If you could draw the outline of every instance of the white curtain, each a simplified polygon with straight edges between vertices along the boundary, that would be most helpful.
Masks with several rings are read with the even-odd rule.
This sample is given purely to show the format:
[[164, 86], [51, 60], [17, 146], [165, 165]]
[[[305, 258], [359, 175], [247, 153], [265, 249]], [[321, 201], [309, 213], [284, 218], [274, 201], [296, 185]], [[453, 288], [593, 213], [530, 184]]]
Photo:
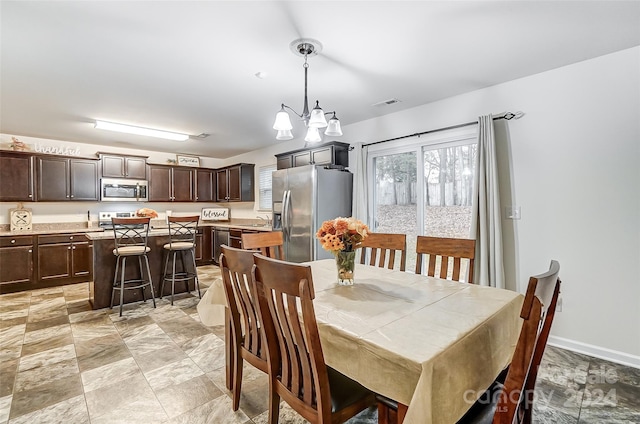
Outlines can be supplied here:
[[369, 221], [368, 206], [368, 174], [367, 170], [368, 154], [368, 146], [363, 146], [362, 143], [357, 143], [353, 145], [356, 158], [356, 164], [354, 172], [354, 187], [352, 211], [352, 216], [371, 226]]
[[478, 146], [476, 183], [472, 218], [471, 233], [476, 239], [476, 245], [474, 269], [474, 282], [478, 284], [504, 288], [505, 284], [502, 243], [501, 210], [499, 191], [497, 157], [492, 114], [478, 117]]

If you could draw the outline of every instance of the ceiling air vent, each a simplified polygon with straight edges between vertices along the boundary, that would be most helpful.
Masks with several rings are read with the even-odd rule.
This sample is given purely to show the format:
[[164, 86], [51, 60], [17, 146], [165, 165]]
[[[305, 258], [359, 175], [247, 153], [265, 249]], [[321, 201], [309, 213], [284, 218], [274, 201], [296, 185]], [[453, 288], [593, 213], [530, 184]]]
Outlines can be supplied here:
[[371, 106], [385, 106], [394, 104], [399, 102], [401, 101], [395, 98], [390, 98], [392, 99], [389, 99], [375, 103]]

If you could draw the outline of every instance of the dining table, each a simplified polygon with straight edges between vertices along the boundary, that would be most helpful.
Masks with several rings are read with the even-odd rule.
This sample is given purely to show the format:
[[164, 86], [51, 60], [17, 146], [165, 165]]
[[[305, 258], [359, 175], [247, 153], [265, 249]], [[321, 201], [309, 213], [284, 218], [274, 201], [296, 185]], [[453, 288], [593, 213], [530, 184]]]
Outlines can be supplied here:
[[[456, 423], [511, 361], [522, 323], [520, 317], [523, 295], [514, 291], [453, 281], [406, 272], [358, 264], [355, 270], [355, 284], [348, 286], [339, 285], [335, 260], [327, 259], [303, 263], [311, 267], [315, 297], [314, 306], [325, 361], [328, 365], [373, 391], [398, 403], [403, 410], [405, 424]], [[197, 308], [204, 325], [222, 325], [228, 321], [225, 316], [226, 302], [222, 281], [213, 282]], [[231, 348], [227, 338], [227, 349]]]

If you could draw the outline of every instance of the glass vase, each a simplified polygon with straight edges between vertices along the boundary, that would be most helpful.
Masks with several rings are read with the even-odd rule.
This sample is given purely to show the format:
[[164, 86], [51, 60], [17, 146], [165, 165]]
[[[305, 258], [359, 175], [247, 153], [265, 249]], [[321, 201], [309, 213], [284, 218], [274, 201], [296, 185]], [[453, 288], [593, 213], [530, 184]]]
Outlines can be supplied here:
[[336, 263], [338, 274], [338, 285], [344, 285], [346, 286], [354, 284], [355, 258], [355, 251], [340, 251], [335, 254]]

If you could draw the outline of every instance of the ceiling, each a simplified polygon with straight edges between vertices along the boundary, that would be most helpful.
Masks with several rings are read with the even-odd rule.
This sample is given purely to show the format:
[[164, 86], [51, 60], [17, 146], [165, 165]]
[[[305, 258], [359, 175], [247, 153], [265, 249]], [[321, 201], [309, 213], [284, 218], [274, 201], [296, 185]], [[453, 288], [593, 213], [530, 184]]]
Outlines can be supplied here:
[[[632, 47], [640, 44], [640, 2], [636, 1], [466, 1], [117, 1], [1, 1], [0, 6], [1, 41], [0, 133], [102, 145], [226, 158], [277, 143], [272, 124], [282, 102], [301, 112], [304, 86], [303, 59], [290, 51], [289, 44], [300, 37], [318, 39], [324, 46], [320, 55], [309, 58], [309, 102], [319, 100], [325, 111], [336, 110], [342, 126]], [[207, 136], [179, 142], [129, 135], [95, 129], [93, 124], [96, 119]], [[304, 125], [292, 117], [296, 139], [304, 137]], [[383, 107], [373, 104], [395, 97], [401, 102]], [[262, 80], [254, 75], [259, 71], [267, 74]], [[350, 142], [347, 130], [343, 141]]]

